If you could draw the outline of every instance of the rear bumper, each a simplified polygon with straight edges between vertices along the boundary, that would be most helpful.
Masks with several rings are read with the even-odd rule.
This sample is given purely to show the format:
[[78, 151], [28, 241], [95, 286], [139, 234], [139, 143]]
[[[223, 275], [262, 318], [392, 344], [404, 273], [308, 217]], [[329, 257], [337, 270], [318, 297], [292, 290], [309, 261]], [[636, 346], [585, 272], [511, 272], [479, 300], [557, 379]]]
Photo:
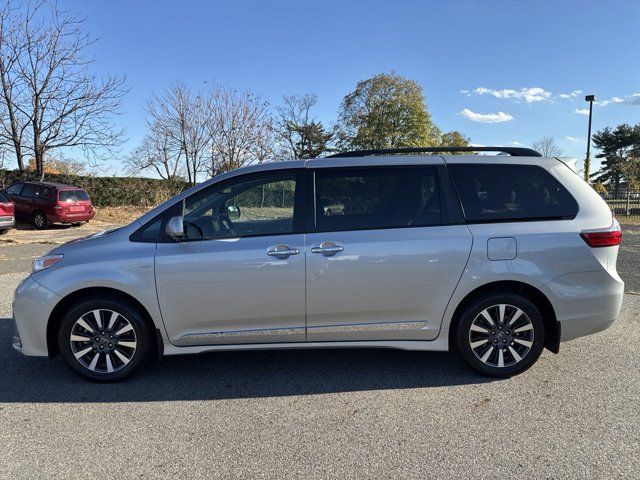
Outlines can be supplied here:
[[16, 330], [13, 337], [13, 347], [25, 355], [30, 356], [48, 356], [47, 337], [47, 323], [53, 309], [61, 298], [29, 277], [20, 283], [15, 293], [13, 301], [13, 316]]
[[15, 218], [12, 216], [0, 216], [0, 229], [4, 229], [11, 228], [15, 226]]
[[54, 215], [47, 215], [49, 223], [67, 223], [84, 222], [92, 220], [95, 216], [95, 211], [92, 210], [90, 213], [85, 212], [77, 213], [72, 213], [64, 214], [62, 213]]
[[556, 316], [561, 325], [561, 342], [602, 331], [609, 327], [619, 317], [624, 294], [624, 283], [616, 272], [604, 271], [574, 273], [563, 275], [544, 285], [541, 289], [553, 305]]

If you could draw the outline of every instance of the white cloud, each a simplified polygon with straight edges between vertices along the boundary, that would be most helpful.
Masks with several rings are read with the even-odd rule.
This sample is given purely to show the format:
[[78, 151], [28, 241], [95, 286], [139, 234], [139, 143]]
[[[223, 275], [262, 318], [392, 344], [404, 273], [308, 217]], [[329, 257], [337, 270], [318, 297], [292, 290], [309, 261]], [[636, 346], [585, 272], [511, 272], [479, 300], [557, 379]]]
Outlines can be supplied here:
[[575, 108], [574, 113], [582, 115], [589, 115], [589, 109], [576, 109]]
[[518, 141], [513, 141], [512, 140], [511, 145], [516, 146], [523, 146], [524, 144]]
[[567, 94], [559, 94], [559, 98], [565, 99], [574, 98], [583, 93], [582, 90], [575, 90]]
[[640, 105], [640, 93], [635, 93], [631, 95], [626, 97], [625, 98], [625, 103], [631, 105]]
[[617, 104], [626, 102], [625, 101], [625, 99], [618, 97], [615, 96], [611, 98], [612, 99], [601, 101], [599, 101], [593, 102], [597, 105], [604, 107], [612, 103]]
[[551, 93], [540, 87], [526, 87], [518, 90], [512, 89], [495, 90], [484, 87], [478, 87], [473, 92], [479, 95], [485, 95], [487, 94], [500, 99], [509, 99], [517, 101], [525, 101], [528, 103], [540, 102], [548, 99], [551, 97]]
[[500, 123], [509, 121], [513, 120], [513, 116], [509, 114], [502, 112], [486, 114], [481, 113], [477, 113], [465, 108], [460, 114], [472, 121], [482, 123]]
[[578, 139], [576, 137], [568, 136], [563, 137], [568, 141], [571, 142], [576, 142]]
[[460, 90], [460, 93], [466, 96], [471, 96], [471, 92], [469, 90], [463, 89], [464, 90]]

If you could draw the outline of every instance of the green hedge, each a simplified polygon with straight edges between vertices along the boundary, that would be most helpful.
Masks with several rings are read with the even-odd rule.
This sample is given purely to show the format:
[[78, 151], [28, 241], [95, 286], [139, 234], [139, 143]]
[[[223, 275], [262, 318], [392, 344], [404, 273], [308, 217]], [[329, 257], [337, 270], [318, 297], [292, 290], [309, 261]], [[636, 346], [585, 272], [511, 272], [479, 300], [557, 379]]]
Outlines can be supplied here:
[[[45, 181], [53, 182], [77, 186], [86, 190], [89, 194], [94, 205], [98, 207], [113, 206], [126, 206], [133, 205], [143, 207], [151, 207], [157, 205], [188, 188], [188, 183], [180, 181], [169, 181], [157, 179], [130, 177], [96, 177], [61, 174], [46, 174]], [[39, 180], [35, 174], [30, 172], [22, 173], [16, 170], [0, 170], [0, 187], [4, 189], [13, 183], [20, 180]]]

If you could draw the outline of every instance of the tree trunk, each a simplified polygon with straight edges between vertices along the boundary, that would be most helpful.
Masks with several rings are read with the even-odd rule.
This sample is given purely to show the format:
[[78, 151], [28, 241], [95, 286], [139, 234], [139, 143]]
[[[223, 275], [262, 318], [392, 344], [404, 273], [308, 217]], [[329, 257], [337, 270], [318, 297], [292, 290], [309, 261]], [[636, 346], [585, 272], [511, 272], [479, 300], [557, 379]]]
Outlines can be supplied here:
[[35, 144], [34, 153], [36, 168], [36, 174], [40, 181], [44, 180], [44, 150], [38, 140], [34, 142]]
[[23, 156], [20, 142], [14, 140], [14, 149], [16, 157], [18, 168], [21, 173], [24, 173], [24, 169], [25, 171]]

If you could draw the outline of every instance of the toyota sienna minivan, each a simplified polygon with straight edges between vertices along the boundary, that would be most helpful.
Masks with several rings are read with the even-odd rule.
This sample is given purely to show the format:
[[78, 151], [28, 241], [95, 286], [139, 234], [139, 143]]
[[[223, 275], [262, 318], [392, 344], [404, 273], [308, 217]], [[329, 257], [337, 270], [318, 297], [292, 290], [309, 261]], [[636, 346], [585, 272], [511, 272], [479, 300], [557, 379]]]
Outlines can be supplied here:
[[[18, 286], [12, 306], [16, 327], [13, 346], [27, 356], [61, 356], [76, 373], [93, 381], [115, 381], [132, 374], [146, 358], [220, 350], [385, 347], [411, 350], [456, 351], [475, 370], [489, 376], [511, 376], [531, 367], [545, 348], [557, 353], [562, 342], [604, 330], [619, 316], [624, 286], [615, 269], [621, 230], [603, 199], [560, 158], [544, 158], [530, 149], [445, 147], [350, 152], [319, 159], [271, 163], [231, 171], [185, 191], [129, 225], [62, 245], [34, 261], [33, 273]], [[500, 151], [509, 155], [451, 155], [484, 150]]]

